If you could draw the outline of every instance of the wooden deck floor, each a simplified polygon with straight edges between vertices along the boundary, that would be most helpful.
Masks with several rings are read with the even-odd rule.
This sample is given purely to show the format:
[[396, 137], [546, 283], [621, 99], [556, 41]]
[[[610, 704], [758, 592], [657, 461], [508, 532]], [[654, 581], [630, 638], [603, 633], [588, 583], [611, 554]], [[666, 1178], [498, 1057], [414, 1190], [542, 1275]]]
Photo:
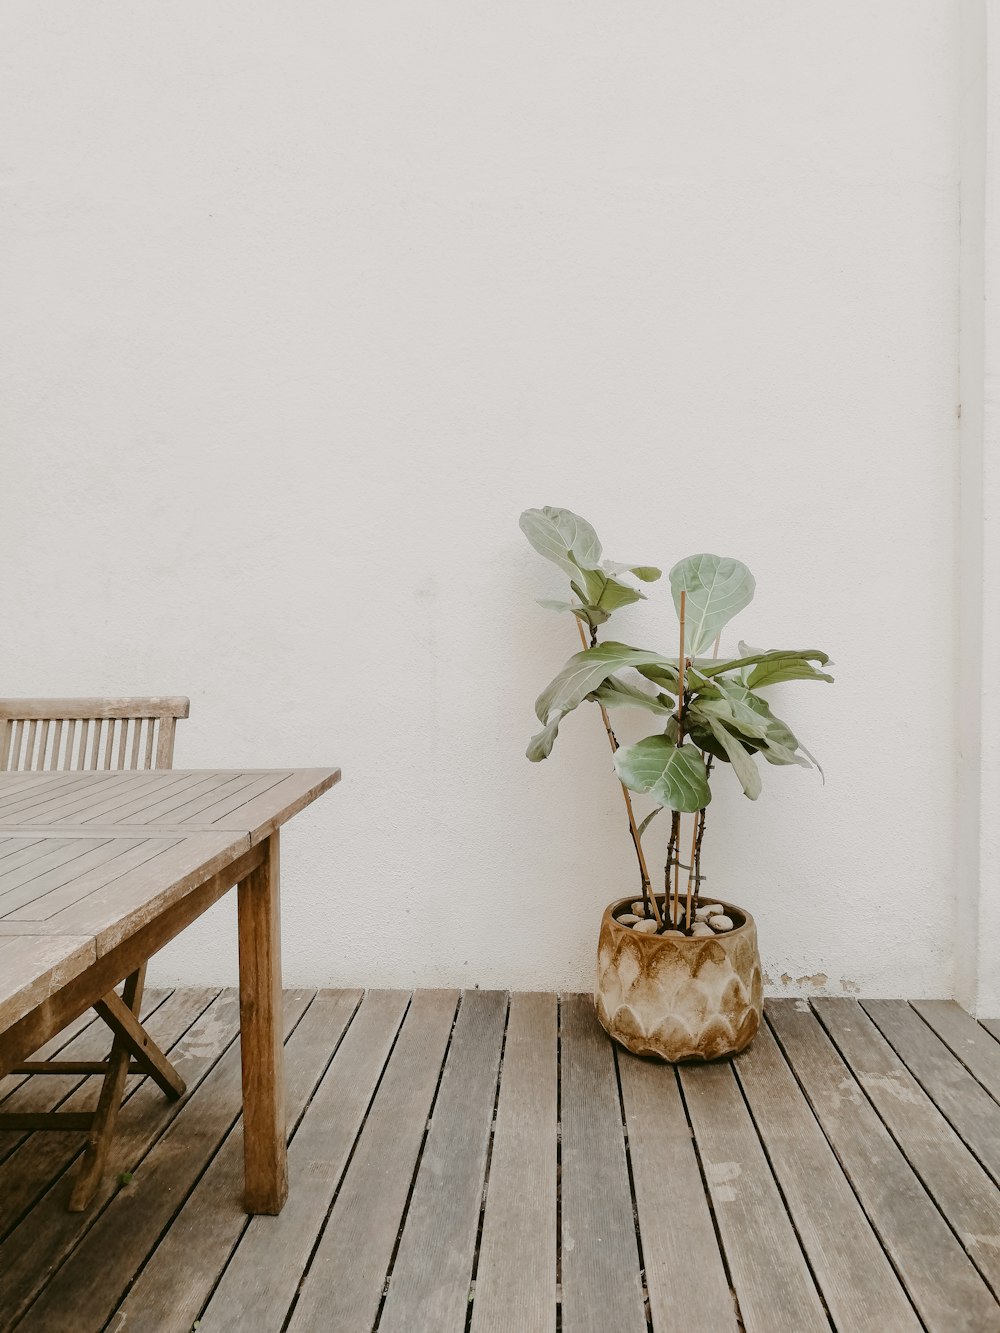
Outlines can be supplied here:
[[[379, 1333], [664, 1333], [810, 1333], [815, 1330], [1000, 1330], [1000, 1025], [976, 1024], [951, 1002], [776, 1001], [754, 1046], [735, 1062], [676, 1070], [617, 1053], [596, 1025], [589, 997], [465, 992], [287, 991], [285, 1005], [291, 1192], [281, 1218], [247, 1219], [240, 1209], [241, 1145], [237, 1001], [231, 992], [183, 990], [147, 996], [148, 1027], [185, 1075], [190, 1089], [180, 1103], [168, 1104], [148, 1080], [133, 1079], [121, 1120], [112, 1172], [87, 1215], [67, 1214], [68, 1172], [82, 1141], [77, 1134], [0, 1135], [0, 1327], [26, 1332], [214, 1330]], [[0, 1083], [4, 1109], [80, 1109], [95, 1099], [94, 1080], [49, 1077]], [[82, 1021], [56, 1044], [68, 1060], [101, 1057], [104, 1033]]]

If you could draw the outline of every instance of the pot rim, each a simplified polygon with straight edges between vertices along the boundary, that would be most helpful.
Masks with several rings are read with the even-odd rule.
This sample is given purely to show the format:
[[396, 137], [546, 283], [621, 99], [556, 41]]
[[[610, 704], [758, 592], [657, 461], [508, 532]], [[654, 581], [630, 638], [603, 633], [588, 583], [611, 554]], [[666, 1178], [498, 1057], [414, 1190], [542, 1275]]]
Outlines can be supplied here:
[[[755, 929], [754, 917], [738, 904], [728, 902], [720, 897], [715, 897], [711, 901], [719, 904], [725, 909], [732, 909], [739, 913], [744, 919], [743, 923], [730, 930], [709, 936], [668, 936], [634, 931], [629, 926], [623, 925], [615, 919], [615, 912], [623, 905], [638, 901], [635, 894], [612, 901], [606, 908], [602, 922], [602, 927], [606, 924], [623, 933], [628, 933], [631, 937], [658, 943], [669, 942], [678, 947], [683, 943], [691, 946], [704, 944], [708, 939], [713, 938], [720, 941], [732, 939]], [[663, 895], [656, 894], [657, 901]]]

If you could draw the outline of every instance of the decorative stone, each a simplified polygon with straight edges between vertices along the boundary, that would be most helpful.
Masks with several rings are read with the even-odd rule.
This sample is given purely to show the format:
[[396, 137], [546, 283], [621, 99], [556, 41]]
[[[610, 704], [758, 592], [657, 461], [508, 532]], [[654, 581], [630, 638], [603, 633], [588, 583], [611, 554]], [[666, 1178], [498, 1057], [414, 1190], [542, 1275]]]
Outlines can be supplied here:
[[630, 909], [631, 913], [640, 918], [645, 917], [645, 903], [641, 900], [631, 902]]
[[676, 936], [683, 937], [683, 932], [676, 929], [669, 929], [662, 932], [663, 937], [672, 936]]
[[696, 912], [696, 916], [703, 911], [706, 919], [716, 915], [721, 915], [725, 910], [722, 904], [709, 904], [705, 905]]
[[641, 921], [632, 929], [615, 920], [614, 913], [628, 908], [628, 899], [610, 904], [602, 919], [597, 962], [596, 1010], [600, 1022], [613, 1038], [634, 1054], [655, 1056], [666, 1061], [706, 1061], [738, 1053], [750, 1043], [760, 1026], [762, 1005], [762, 977], [754, 921], [743, 909], [720, 903], [712, 904], [733, 926], [721, 934], [655, 935], [655, 922]]
[[724, 914], [721, 914], [710, 917], [708, 923], [714, 932], [727, 932], [733, 930], [734, 926], [734, 921], [728, 916]]
[[715, 933], [706, 921], [696, 921], [691, 930], [692, 937], [702, 937], [713, 936]]
[[616, 918], [622, 925], [634, 925], [640, 918], [632, 913], [623, 913]]
[[706, 922], [713, 909], [705, 906], [696, 908], [695, 913], [695, 920], [701, 922]]

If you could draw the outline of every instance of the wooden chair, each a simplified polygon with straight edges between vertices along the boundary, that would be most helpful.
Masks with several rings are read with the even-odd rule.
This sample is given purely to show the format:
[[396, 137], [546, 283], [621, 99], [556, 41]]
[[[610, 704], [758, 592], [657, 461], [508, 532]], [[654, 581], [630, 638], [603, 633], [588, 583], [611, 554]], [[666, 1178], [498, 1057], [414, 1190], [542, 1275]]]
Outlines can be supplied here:
[[[0, 699], [0, 771], [170, 769], [172, 762], [176, 721], [189, 716], [189, 699], [181, 697], [144, 698]], [[98, 1062], [30, 1061], [10, 1071], [24, 1074], [103, 1075], [103, 1084], [96, 1111], [83, 1114], [56, 1112], [26, 1114], [0, 1113], [0, 1130], [86, 1130], [87, 1144], [71, 1191], [70, 1211], [83, 1211], [91, 1201], [106, 1164], [128, 1073], [149, 1074], [170, 1098], [178, 1098], [186, 1088], [181, 1077], [139, 1023], [146, 964], [125, 979], [121, 997], [113, 990], [93, 1007], [114, 1034], [108, 1060]]]

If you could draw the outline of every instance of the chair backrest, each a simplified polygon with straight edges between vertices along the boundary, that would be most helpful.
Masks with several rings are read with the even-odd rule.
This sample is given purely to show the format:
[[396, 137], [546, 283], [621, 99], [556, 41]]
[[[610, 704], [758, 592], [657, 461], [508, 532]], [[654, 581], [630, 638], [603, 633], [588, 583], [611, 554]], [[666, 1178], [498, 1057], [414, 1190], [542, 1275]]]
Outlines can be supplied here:
[[182, 697], [152, 697], [148, 698], [0, 699], [0, 771], [169, 769], [172, 764], [176, 720], [189, 716], [189, 699]]

